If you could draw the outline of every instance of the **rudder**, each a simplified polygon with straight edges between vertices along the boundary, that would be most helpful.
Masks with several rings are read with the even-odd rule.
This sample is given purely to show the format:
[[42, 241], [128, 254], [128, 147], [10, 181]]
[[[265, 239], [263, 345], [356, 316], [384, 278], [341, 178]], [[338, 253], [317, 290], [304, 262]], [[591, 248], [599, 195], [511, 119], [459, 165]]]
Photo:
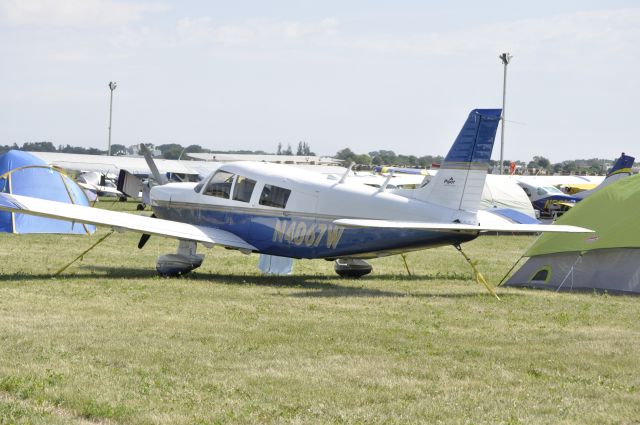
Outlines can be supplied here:
[[431, 182], [416, 193], [415, 198], [452, 209], [476, 212], [479, 207], [499, 121], [501, 117], [501, 109], [476, 109], [471, 111], [465, 123], [436, 175]]

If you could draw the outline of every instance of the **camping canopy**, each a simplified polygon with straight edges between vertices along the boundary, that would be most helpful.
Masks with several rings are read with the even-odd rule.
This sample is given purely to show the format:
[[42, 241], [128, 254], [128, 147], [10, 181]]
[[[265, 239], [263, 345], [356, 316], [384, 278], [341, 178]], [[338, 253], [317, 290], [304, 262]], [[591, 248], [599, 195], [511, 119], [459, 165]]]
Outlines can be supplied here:
[[529, 256], [571, 251], [583, 252], [597, 249], [614, 248], [640, 248], [640, 219], [638, 215], [640, 210], [640, 175], [634, 175], [619, 181], [591, 195], [583, 200], [557, 220], [557, 224], [569, 224], [588, 228], [594, 230], [595, 234], [582, 234], [544, 233], [524, 255]]
[[[55, 201], [89, 206], [87, 197], [79, 186], [67, 176], [49, 166], [45, 162], [26, 152], [11, 150], [0, 156], [0, 192], [15, 194]], [[96, 227], [71, 222], [8, 212], [0, 212], [0, 231], [12, 233], [63, 233], [86, 234], [92, 233]]]
[[507, 282], [506, 286], [524, 286], [563, 290], [577, 289], [586, 290], [604, 290], [615, 292], [640, 294], [640, 215], [640, 175], [634, 175], [616, 182], [590, 195], [557, 220], [557, 224], [577, 225], [595, 230], [596, 234], [558, 233], [544, 233], [525, 254], [529, 258]]
[[482, 195], [480, 208], [485, 210], [500, 209], [509, 209], [517, 211], [534, 219], [536, 218], [535, 213], [530, 200], [522, 189], [515, 180], [507, 176], [487, 175]]

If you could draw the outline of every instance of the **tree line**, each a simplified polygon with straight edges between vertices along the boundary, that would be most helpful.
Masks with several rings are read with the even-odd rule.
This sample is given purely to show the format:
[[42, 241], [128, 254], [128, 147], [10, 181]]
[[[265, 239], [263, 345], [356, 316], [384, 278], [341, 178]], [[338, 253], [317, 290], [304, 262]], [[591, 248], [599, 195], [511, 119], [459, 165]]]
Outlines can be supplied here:
[[[434, 156], [430, 155], [421, 156], [398, 154], [390, 150], [381, 150], [360, 154], [353, 152], [349, 147], [340, 150], [333, 156], [337, 159], [344, 160], [346, 165], [352, 162], [361, 165], [388, 165], [408, 167], [430, 168], [433, 164], [440, 164], [445, 159], [439, 155]], [[567, 160], [557, 163], [553, 163], [544, 156], [534, 156], [532, 160], [527, 163], [518, 160], [514, 162], [519, 169], [526, 169], [549, 174], [573, 174], [579, 172], [594, 174], [606, 172], [605, 163], [610, 163], [611, 160], [596, 158], [587, 159]], [[0, 154], [12, 149], [37, 152], [52, 152], [95, 155], [107, 155], [106, 150], [65, 145], [55, 145], [47, 140], [40, 142], [27, 142], [19, 146], [15, 143], [11, 145], [0, 145]], [[258, 150], [211, 150], [196, 144], [189, 145], [185, 147], [177, 143], [162, 144], [157, 146], [147, 143], [148, 147], [159, 150], [164, 159], [176, 159], [183, 158], [185, 153], [220, 153], [265, 155], [274, 153]], [[307, 142], [299, 141], [295, 155], [306, 156], [316, 156]], [[128, 148], [121, 144], [112, 144], [110, 153], [115, 156], [128, 154]], [[275, 155], [294, 155], [294, 151], [289, 143], [285, 149], [282, 143], [278, 143]], [[493, 167], [498, 166], [499, 161], [490, 160], [489, 166]], [[508, 171], [511, 160], [505, 160], [504, 167]]]

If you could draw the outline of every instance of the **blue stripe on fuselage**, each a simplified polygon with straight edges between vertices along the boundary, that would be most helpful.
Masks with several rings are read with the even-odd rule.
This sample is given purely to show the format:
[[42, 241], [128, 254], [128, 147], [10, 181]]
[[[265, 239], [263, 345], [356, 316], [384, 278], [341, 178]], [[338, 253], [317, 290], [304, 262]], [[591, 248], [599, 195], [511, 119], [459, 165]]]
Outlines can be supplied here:
[[345, 228], [334, 225], [331, 219], [321, 219], [312, 217], [290, 215], [282, 217], [249, 213], [224, 211], [207, 208], [198, 210], [172, 207], [162, 207], [154, 206], [154, 213], [161, 218], [223, 229], [239, 236], [257, 248], [261, 253], [278, 256], [309, 259], [318, 258], [336, 258], [372, 252], [416, 249], [455, 244], [475, 239], [476, 234], [406, 229], [383, 229]]

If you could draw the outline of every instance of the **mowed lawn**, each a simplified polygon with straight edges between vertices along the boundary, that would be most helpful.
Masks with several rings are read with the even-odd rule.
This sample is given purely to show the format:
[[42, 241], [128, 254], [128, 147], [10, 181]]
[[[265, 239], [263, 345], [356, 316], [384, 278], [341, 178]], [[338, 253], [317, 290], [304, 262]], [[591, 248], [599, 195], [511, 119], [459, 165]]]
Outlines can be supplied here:
[[[114, 423], [131, 424], [264, 423], [625, 424], [640, 423], [640, 298], [588, 293], [574, 294], [498, 288], [499, 302], [472, 279], [470, 268], [451, 246], [408, 254], [407, 259], [414, 276], [407, 276], [401, 256], [374, 260], [374, 273], [359, 280], [339, 279], [329, 261], [297, 261], [292, 277], [262, 277], [257, 270], [257, 257], [217, 248], [208, 251], [203, 267], [184, 279], [162, 279], [155, 275], [155, 257], [175, 250], [176, 241], [153, 237], [142, 251], [136, 248], [138, 235], [115, 233], [57, 279], [52, 274], [107, 232], [103, 228], [94, 237], [0, 234], [0, 423]], [[496, 284], [532, 241], [534, 237], [486, 236], [463, 246], [490, 282]]]

